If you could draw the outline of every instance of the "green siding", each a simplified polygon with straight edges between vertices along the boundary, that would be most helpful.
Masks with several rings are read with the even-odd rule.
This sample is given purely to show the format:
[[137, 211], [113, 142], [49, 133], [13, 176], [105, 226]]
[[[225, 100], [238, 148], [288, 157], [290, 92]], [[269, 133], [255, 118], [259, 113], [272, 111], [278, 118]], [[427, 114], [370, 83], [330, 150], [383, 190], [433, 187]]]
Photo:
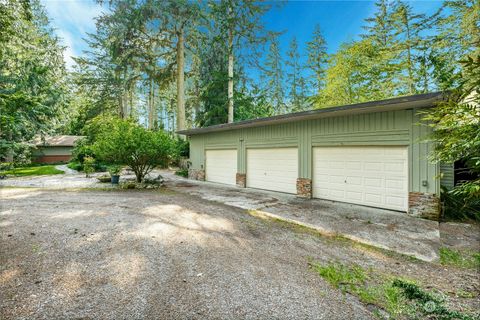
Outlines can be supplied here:
[[44, 146], [42, 147], [38, 147], [33, 151], [33, 155], [36, 156], [42, 156], [61, 155], [71, 155], [73, 150], [73, 147], [58, 147], [48, 146]]
[[440, 163], [441, 179], [441, 185], [445, 186], [446, 188], [450, 189], [454, 187], [454, 165], [451, 163]]
[[[431, 129], [427, 126], [419, 124], [420, 117], [415, 110], [402, 110], [343, 116], [333, 116], [311, 120], [299, 121], [281, 124], [209, 133], [191, 136], [191, 160], [193, 169], [203, 169], [205, 162], [205, 149], [238, 148], [238, 173], [246, 173], [246, 149], [251, 148], [274, 147], [298, 147], [299, 153], [299, 177], [306, 178], [312, 178], [312, 148], [318, 146], [326, 146], [377, 145], [393, 146], [404, 145], [409, 147], [409, 191], [416, 191], [434, 193], [439, 194], [440, 182], [436, 177], [440, 174], [440, 165], [428, 162], [428, 155], [432, 148], [432, 144], [424, 141]], [[427, 181], [427, 186], [422, 185], [422, 181]]]

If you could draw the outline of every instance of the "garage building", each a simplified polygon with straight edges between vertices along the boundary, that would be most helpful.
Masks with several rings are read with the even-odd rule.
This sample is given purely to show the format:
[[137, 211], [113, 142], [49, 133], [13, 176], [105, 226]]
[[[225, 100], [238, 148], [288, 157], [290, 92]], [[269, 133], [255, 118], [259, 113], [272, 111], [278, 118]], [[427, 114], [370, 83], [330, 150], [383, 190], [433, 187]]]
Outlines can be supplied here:
[[301, 197], [331, 200], [407, 212], [413, 215], [437, 219], [439, 212], [440, 173], [447, 177], [451, 175], [453, 167], [428, 161], [434, 143], [425, 141], [432, 129], [421, 122], [422, 114], [444, 98], [440, 92], [308, 111], [181, 131], [179, 133], [189, 136], [190, 143], [190, 159], [189, 178], [236, 186], [296, 194]]
[[33, 151], [32, 157], [34, 162], [39, 163], [64, 163], [69, 161], [72, 157], [72, 153], [76, 143], [80, 140], [86, 137], [83, 136], [62, 135], [52, 136], [44, 137], [38, 136], [34, 139], [32, 143], [35, 147]]

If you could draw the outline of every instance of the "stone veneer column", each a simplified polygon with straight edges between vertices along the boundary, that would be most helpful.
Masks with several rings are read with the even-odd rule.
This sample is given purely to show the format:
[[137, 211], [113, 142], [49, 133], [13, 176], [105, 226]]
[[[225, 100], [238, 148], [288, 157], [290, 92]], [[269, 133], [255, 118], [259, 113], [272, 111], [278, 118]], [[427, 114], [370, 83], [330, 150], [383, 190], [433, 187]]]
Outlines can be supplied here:
[[409, 192], [409, 208], [408, 213], [413, 216], [438, 221], [440, 217], [440, 202], [439, 198], [435, 194], [419, 192]]
[[245, 188], [246, 186], [246, 174], [244, 173], [236, 173], [236, 184], [238, 187]]
[[205, 171], [201, 169], [191, 169], [191, 167], [188, 171], [188, 178], [194, 180], [205, 181]]
[[297, 194], [298, 197], [309, 199], [312, 198], [312, 180], [307, 178], [297, 178], [296, 184]]

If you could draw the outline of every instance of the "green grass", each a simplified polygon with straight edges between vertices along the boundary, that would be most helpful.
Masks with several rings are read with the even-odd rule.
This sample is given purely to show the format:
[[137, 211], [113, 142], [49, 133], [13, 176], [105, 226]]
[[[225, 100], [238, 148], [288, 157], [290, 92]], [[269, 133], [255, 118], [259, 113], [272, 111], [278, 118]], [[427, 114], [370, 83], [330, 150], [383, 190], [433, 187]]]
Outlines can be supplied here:
[[358, 265], [347, 265], [337, 262], [333, 262], [326, 264], [314, 263], [310, 262], [309, 264], [314, 271], [335, 288], [342, 290], [343, 293], [348, 293], [354, 295], [362, 302], [369, 305], [374, 305], [378, 308], [375, 312], [382, 318], [381, 313], [387, 313], [390, 319], [422, 319], [426, 318], [433, 319], [466, 319], [464, 320], [474, 319], [474, 317], [467, 314], [448, 309], [445, 305], [444, 299], [436, 293], [429, 292], [424, 290], [413, 281], [385, 275], [381, 273], [375, 272], [372, 268], [366, 269]]
[[444, 247], [439, 250], [440, 263], [443, 265], [449, 265], [458, 267], [463, 268], [480, 268], [480, 253], [478, 252], [475, 253], [455, 250]]
[[20, 176], [18, 177], [25, 176], [46, 175], [64, 174], [64, 171], [56, 169], [54, 166], [50, 165], [45, 165], [43, 166], [32, 166], [13, 169], [6, 171], [4, 171], [4, 174], [9, 175]]

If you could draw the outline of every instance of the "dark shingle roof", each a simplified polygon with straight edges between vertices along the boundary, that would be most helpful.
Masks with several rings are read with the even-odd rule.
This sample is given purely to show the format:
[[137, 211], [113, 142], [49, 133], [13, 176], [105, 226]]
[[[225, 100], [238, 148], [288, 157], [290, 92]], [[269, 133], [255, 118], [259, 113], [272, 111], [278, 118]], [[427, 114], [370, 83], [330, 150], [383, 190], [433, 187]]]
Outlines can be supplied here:
[[177, 131], [178, 134], [191, 135], [244, 128], [253, 127], [304, 120], [314, 119], [329, 116], [335, 116], [374, 112], [409, 109], [414, 108], [425, 108], [434, 106], [436, 102], [443, 100], [446, 93], [438, 92], [432, 93], [420, 94], [389, 99], [346, 105], [306, 111], [275, 116], [242, 121], [238, 122], [216, 125], [207, 127], [190, 129]]

